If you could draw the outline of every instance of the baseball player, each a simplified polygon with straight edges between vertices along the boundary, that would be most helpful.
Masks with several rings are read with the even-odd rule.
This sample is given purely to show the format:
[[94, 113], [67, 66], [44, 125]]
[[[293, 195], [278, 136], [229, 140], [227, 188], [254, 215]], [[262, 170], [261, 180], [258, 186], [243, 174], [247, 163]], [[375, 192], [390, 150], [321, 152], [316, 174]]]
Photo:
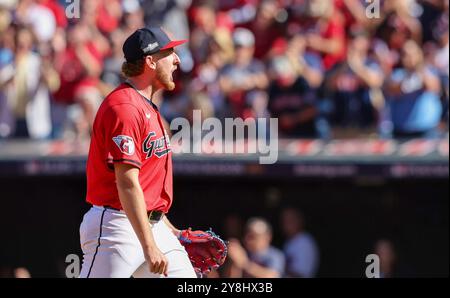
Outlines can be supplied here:
[[172, 205], [172, 163], [169, 139], [164, 127], [160, 113], [151, 100], [155, 93], [164, 90], [173, 90], [175, 86], [172, 75], [181, 61], [173, 49], [187, 40], [171, 40], [161, 28], [144, 28], [138, 30], [126, 39], [123, 46], [125, 60], [122, 69], [127, 81], [119, 86], [108, 95], [99, 108], [94, 123], [87, 164], [87, 194], [86, 199], [92, 206], [84, 216], [80, 229], [80, 241], [83, 254], [83, 262], [80, 277], [86, 278], [101, 277], [197, 277], [184, 247], [177, 238], [181, 231], [175, 228], [169, 221], [166, 215]]

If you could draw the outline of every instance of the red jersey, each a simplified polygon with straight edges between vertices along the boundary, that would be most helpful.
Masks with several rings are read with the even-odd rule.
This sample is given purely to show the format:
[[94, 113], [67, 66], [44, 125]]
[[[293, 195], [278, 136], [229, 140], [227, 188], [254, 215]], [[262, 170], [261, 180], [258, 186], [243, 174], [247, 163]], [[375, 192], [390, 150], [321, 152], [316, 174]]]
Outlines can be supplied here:
[[106, 97], [98, 111], [94, 123], [87, 164], [87, 194], [86, 201], [94, 205], [107, 206], [122, 209], [118, 194], [113, 163], [124, 163], [132, 165], [140, 169], [139, 180], [144, 194], [147, 210], [157, 210], [167, 213], [172, 203], [173, 185], [171, 152], [169, 138], [163, 126], [160, 114], [157, 108], [152, 102], [141, 95], [128, 84], [121, 84]]

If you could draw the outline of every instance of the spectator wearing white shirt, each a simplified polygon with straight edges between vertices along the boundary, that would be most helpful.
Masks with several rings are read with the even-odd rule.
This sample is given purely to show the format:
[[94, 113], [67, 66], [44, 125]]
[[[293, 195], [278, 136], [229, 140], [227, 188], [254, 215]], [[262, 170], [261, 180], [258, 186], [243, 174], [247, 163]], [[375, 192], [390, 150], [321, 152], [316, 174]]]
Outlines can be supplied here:
[[35, 37], [32, 30], [25, 26], [19, 26], [15, 32], [14, 49], [14, 56], [10, 63], [0, 69], [0, 85], [3, 85], [3, 92], [7, 99], [7, 103], [15, 118], [15, 123], [12, 128], [12, 137], [23, 138], [44, 139], [49, 137], [51, 130], [50, 107], [50, 102], [49, 91], [56, 89], [59, 84], [56, 73], [43, 55], [36, 54], [33, 50], [36, 44]]
[[20, 23], [25, 24], [31, 26], [37, 38], [38, 42], [49, 42], [55, 34], [56, 26], [56, 21], [54, 15], [50, 9], [40, 4], [35, 0], [23, 0], [18, 3], [15, 14]]
[[281, 214], [281, 224], [283, 232], [288, 239], [284, 246], [283, 250], [286, 258], [286, 273], [285, 277], [308, 278], [312, 278], [316, 276], [319, 265], [319, 253], [317, 245], [314, 239], [304, 228], [304, 218], [302, 214], [299, 210], [290, 207], [284, 209]]

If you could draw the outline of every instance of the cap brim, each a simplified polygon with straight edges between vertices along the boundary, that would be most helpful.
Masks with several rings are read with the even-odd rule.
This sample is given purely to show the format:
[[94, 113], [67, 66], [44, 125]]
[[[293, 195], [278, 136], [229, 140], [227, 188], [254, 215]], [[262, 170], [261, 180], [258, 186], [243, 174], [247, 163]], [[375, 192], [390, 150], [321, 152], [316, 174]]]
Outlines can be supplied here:
[[186, 38], [185, 40], [177, 40], [171, 41], [159, 50], [163, 50], [173, 48], [180, 45], [185, 43], [186, 42], [187, 42]]

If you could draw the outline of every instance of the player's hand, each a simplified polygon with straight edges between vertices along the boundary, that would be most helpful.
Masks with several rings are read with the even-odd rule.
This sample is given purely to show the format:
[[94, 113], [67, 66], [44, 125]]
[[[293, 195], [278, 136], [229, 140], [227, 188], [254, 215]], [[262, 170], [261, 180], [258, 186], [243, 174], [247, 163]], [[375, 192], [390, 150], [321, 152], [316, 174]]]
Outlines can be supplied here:
[[149, 266], [150, 273], [151, 272], [157, 274], [163, 274], [167, 276], [168, 265], [168, 261], [164, 254], [156, 247], [153, 248], [145, 250], [144, 251], [145, 258]]

